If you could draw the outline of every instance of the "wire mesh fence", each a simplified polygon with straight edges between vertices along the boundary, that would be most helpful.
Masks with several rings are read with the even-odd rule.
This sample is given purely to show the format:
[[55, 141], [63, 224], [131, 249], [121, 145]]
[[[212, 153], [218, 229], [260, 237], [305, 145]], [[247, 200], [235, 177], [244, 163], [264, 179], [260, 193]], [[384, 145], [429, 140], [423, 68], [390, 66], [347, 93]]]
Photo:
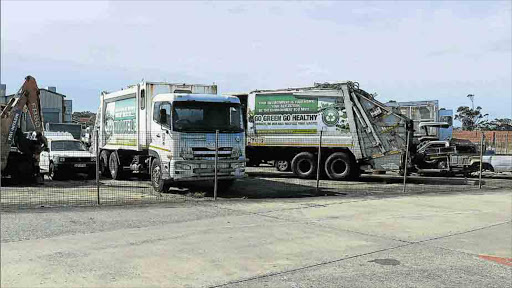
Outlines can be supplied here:
[[[377, 195], [401, 195], [409, 193], [466, 192], [483, 188], [490, 189], [507, 187], [508, 181], [494, 181], [484, 176], [488, 166], [481, 164], [485, 150], [480, 148], [483, 139], [469, 147], [451, 147], [408, 143], [406, 137], [386, 144], [383, 152], [375, 139], [359, 139], [355, 135], [323, 132], [315, 133], [249, 134], [220, 131], [213, 133], [177, 133], [161, 130], [142, 134], [144, 138], [133, 134], [111, 135], [96, 133], [90, 147], [85, 147], [80, 141], [58, 136], [48, 138], [48, 149], [40, 154], [39, 167], [44, 181], [40, 183], [29, 182], [31, 175], [23, 177], [3, 172], [1, 186], [1, 207], [6, 208], [53, 206], [66, 206], [119, 205], [153, 203], [180, 203], [186, 201], [208, 201], [220, 198], [289, 198], [323, 196], [367, 197]], [[361, 143], [375, 143], [370, 149], [362, 147]], [[146, 147], [140, 143], [152, 143]]]

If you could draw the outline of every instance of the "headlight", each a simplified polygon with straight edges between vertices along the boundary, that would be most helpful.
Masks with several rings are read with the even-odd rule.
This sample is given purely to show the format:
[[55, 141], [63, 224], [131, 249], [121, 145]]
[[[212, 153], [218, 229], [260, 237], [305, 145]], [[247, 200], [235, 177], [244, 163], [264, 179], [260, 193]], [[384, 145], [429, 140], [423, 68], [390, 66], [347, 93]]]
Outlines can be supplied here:
[[65, 162], [66, 160], [66, 158], [64, 157], [59, 157], [58, 160], [60, 162]]
[[191, 166], [187, 164], [180, 163], [176, 163], [175, 165], [175, 169], [178, 170], [190, 170], [191, 168]]
[[96, 157], [91, 157], [91, 162], [96, 162]]
[[231, 166], [233, 168], [245, 168], [245, 163], [232, 163]]

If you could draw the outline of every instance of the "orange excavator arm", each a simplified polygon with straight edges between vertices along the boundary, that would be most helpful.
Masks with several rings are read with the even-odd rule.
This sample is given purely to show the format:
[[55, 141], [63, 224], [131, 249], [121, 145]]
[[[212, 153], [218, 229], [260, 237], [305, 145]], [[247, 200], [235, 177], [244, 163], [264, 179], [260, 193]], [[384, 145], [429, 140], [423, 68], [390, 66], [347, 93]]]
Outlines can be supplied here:
[[8, 103], [1, 113], [1, 140], [1, 169], [3, 170], [6, 166], [11, 146], [17, 134], [18, 127], [24, 107], [27, 106], [28, 111], [36, 132], [35, 142], [37, 147], [33, 149], [35, 165], [39, 166], [39, 154], [47, 145], [46, 139], [43, 134], [43, 121], [41, 111], [40, 97], [39, 96], [40, 92], [35, 79], [31, 76], [26, 76], [25, 81], [16, 95]]

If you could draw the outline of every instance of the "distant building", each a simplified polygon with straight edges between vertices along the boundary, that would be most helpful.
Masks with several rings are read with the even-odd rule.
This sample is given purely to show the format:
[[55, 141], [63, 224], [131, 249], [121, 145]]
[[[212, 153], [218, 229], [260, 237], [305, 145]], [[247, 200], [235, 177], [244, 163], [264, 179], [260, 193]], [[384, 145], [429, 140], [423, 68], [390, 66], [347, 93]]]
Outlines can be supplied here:
[[72, 100], [64, 100], [64, 123], [71, 123], [72, 121], [72, 111], [73, 113], [72, 104]]
[[[64, 94], [58, 93], [56, 87], [51, 86], [44, 88], [40, 88], [41, 111], [44, 124], [51, 122], [52, 123], [64, 123], [71, 122], [72, 106], [72, 100], [65, 100], [66, 96]], [[5, 105], [16, 94], [5, 95], [6, 85], [2, 84], [0, 87], [0, 105]], [[25, 120], [22, 123], [22, 129], [25, 131], [29, 131], [34, 129], [32, 122], [28, 113], [24, 113]], [[66, 119], [66, 115], [70, 117]]]

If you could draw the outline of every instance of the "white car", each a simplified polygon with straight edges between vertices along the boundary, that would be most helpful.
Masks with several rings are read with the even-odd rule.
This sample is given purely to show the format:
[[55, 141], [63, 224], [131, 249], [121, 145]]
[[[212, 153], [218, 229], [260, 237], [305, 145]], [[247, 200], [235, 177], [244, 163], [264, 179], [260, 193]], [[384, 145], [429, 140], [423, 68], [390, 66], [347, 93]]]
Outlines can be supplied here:
[[42, 174], [46, 174], [53, 179], [57, 179], [67, 174], [67, 175], [79, 173], [87, 173], [89, 178], [95, 178], [96, 159], [95, 155], [88, 151], [84, 145], [80, 141], [73, 139], [72, 135], [68, 133], [55, 133], [56, 135], [45, 133], [48, 143], [48, 149], [40, 153], [40, 168]]
[[484, 168], [483, 166], [484, 170], [489, 170], [493, 172], [512, 172], [512, 155], [485, 155], [482, 157]]

